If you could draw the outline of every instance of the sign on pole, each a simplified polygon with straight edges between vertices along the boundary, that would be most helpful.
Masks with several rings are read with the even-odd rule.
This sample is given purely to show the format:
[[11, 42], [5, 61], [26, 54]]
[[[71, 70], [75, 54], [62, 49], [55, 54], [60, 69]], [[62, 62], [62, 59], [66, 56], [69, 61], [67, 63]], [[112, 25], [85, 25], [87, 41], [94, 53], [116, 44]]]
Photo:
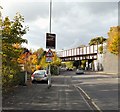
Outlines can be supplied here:
[[52, 62], [53, 61], [52, 57], [46, 57], [46, 62]]
[[56, 45], [56, 34], [46, 33], [46, 48], [53, 49], [55, 49]]
[[46, 57], [54, 57], [52, 50], [49, 49], [47, 53], [46, 52]]
[[54, 60], [52, 58], [54, 57], [53, 52], [49, 49], [47, 53], [46, 54], [46, 62], [52, 62]]

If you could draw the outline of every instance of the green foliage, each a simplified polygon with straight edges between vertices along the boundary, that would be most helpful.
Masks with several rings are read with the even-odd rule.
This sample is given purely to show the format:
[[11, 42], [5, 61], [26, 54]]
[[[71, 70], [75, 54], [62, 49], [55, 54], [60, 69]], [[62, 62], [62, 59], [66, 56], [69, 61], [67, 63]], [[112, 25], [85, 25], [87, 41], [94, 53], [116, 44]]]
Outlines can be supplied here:
[[105, 37], [97, 37], [92, 39], [91, 39], [89, 43], [90, 46], [93, 45], [101, 44], [108, 39], [104, 38]]
[[[46, 61], [46, 51], [43, 50], [43, 48], [39, 48], [39, 49], [33, 52], [32, 55], [30, 55], [27, 61], [27, 70], [29, 71], [33, 71], [40, 68], [41, 69], [46, 69], [47, 68], [49, 63], [47, 62]], [[54, 57], [52, 57], [52, 62], [50, 64], [54, 67], [52, 68], [56, 68], [56, 65], [57, 67], [61, 65], [61, 59], [59, 58], [58, 57], [56, 53], [54, 51], [53, 53]]]
[[37, 50], [38, 60], [38, 64], [39, 64], [42, 58], [46, 55], [46, 51], [43, 50], [43, 48], [41, 48]]
[[26, 32], [28, 29], [28, 27], [23, 28], [22, 23], [24, 20], [24, 19], [21, 15], [17, 13], [17, 15], [15, 17], [13, 21], [10, 21], [8, 17], [6, 17], [2, 24], [3, 29], [2, 32], [2, 42], [8, 43], [12, 45], [12, 44], [17, 43], [21, 43], [26, 42], [27, 44], [27, 40], [23, 39], [22, 38], [23, 35], [27, 33]]
[[28, 28], [28, 27], [23, 28], [22, 23], [24, 20], [23, 16], [21, 16], [21, 15], [17, 13], [14, 19], [12, 20], [14, 21], [9, 21], [11, 20], [7, 17], [5, 17], [4, 21], [2, 23], [2, 38], [1, 36], [2, 42], [2, 74], [3, 88], [6, 92], [7, 88], [12, 87], [12, 86], [17, 84], [19, 82], [17, 74], [20, 72], [20, 67], [17, 61], [18, 58], [21, 53], [22, 49], [20, 48], [16, 48], [12, 45], [17, 43], [20, 44], [28, 41], [22, 38], [22, 36], [27, 33], [26, 32]]
[[53, 61], [51, 64], [58, 66], [62, 65], [61, 64], [61, 59], [57, 56], [55, 52], [52, 54], [54, 54]]
[[58, 70], [59, 72], [58, 67], [59, 66], [51, 64], [51, 74], [54, 75], [58, 75], [59, 74]]
[[73, 63], [74, 62], [70, 61], [65, 63], [67, 68], [73, 68]]
[[103, 46], [100, 46], [98, 50], [99, 50], [100, 54], [104, 53], [103, 52]]
[[61, 67], [64, 67], [65, 69], [66, 66], [65, 62], [61, 62]]
[[81, 63], [81, 68], [84, 69], [85, 69], [86, 64], [86, 60], [82, 60]]

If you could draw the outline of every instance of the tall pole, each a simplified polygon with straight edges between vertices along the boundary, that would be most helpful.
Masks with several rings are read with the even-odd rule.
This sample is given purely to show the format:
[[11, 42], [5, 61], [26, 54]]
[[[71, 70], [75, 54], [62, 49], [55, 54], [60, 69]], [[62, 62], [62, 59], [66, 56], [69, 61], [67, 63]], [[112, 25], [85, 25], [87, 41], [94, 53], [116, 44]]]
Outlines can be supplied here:
[[[49, 61], [48, 70], [48, 90], [51, 86], [51, 71], [50, 73], [51, 70], [50, 63]], [[51, 34], [51, 20], [52, 8], [52, 0], [50, 0], [50, 10], [49, 8], [50, 12], [50, 28], [49, 29]]]
[[52, 0], [50, 0], [50, 11], [49, 9], [50, 13], [50, 28], [49, 29], [51, 34], [51, 21], [52, 9]]

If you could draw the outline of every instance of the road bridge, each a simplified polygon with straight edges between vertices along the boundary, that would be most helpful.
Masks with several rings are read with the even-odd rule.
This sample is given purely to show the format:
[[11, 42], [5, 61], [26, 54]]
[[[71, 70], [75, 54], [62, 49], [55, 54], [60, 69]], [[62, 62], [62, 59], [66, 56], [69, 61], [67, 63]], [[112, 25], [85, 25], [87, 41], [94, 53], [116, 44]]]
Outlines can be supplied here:
[[98, 59], [99, 49], [100, 46], [103, 46], [103, 44], [97, 44], [99, 45], [95, 45], [80, 47], [74, 48], [60, 51], [58, 52], [58, 56], [62, 59], [63, 63], [65, 61], [79, 61], [79, 63], [83, 60], [87, 60], [87, 62], [88, 64], [87, 64], [90, 69], [89, 64], [91, 63], [95, 60], [97, 60]]

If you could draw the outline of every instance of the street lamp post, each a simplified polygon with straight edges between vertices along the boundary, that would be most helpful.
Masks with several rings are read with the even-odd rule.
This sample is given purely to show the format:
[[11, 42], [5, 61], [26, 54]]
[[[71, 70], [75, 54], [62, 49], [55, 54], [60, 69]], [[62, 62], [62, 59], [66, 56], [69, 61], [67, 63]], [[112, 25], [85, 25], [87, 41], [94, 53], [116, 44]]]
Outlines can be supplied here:
[[[49, 61], [48, 68], [48, 90], [51, 86], [51, 68], [50, 63]], [[50, 28], [49, 29], [51, 34], [51, 20], [52, 8], [52, 0], [50, 0], [50, 10], [49, 8], [50, 13], [49, 11], [50, 17]]]
[[49, 11], [50, 17], [50, 28], [49, 29], [51, 34], [51, 21], [52, 9], [52, 0], [50, 0], [50, 10], [49, 8], [50, 13]]

